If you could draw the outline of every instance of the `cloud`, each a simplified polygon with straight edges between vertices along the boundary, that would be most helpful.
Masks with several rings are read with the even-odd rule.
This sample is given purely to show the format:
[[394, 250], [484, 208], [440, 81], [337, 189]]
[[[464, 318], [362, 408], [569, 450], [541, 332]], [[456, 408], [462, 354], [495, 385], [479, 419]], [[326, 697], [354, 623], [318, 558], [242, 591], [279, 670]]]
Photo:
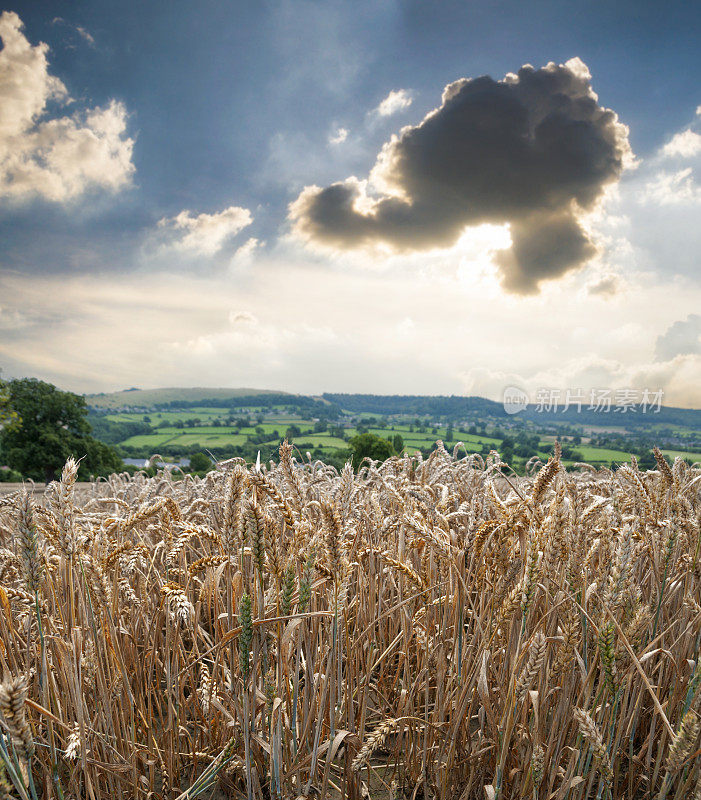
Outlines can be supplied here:
[[[83, 26], [72, 24], [62, 17], [58, 16], [51, 19], [51, 24], [62, 26], [77, 34], [92, 47], [96, 46], [95, 40], [91, 33]], [[66, 45], [70, 49], [75, 49], [75, 45], [71, 44]]]
[[254, 325], [258, 324], [258, 320], [255, 315], [247, 311], [231, 311], [228, 316], [230, 324], [235, 325], [247, 325], [249, 324]]
[[651, 202], [660, 206], [693, 205], [701, 202], [701, 189], [696, 182], [691, 166], [674, 172], [660, 172], [651, 180], [646, 183], [641, 198], [641, 202]]
[[349, 132], [346, 128], [338, 127], [333, 135], [329, 136], [329, 143], [333, 145], [337, 145], [343, 143], [347, 139]]
[[250, 237], [246, 242], [236, 249], [229, 262], [228, 266], [228, 270], [231, 275], [240, 275], [241, 270], [247, 271], [253, 264], [265, 243], [254, 237]]
[[0, 17], [0, 37], [4, 46], [0, 53], [0, 94], [3, 111], [0, 121], [0, 141], [5, 144], [7, 137], [21, 135], [26, 129], [43, 111], [48, 99], [65, 100], [67, 96], [66, 86], [57, 78], [49, 75], [47, 58], [48, 46], [42, 42], [33, 48], [22, 33], [23, 24], [17, 14], [10, 12], [4, 12]]
[[82, 38], [84, 38], [91, 46], [95, 46], [95, 40], [91, 33], [81, 26], [76, 26], [76, 30]]
[[235, 251], [233, 258], [236, 259], [250, 259], [253, 255], [262, 245], [262, 244], [257, 238], [251, 237]]
[[617, 393], [630, 390], [635, 393], [636, 402], [640, 402], [645, 389], [651, 396], [662, 390], [662, 404], [670, 406], [699, 408], [700, 402], [698, 387], [701, 376], [701, 358], [697, 353], [674, 356], [661, 362], [628, 365], [614, 359], [608, 359], [593, 355], [571, 359], [551, 369], [545, 369], [525, 375], [517, 371], [503, 371], [489, 367], [474, 367], [462, 375], [464, 393], [502, 399], [505, 387], [516, 386], [525, 390], [532, 402], [536, 402], [539, 390], [559, 392], [559, 403], [564, 404], [569, 390], [571, 397], [581, 392], [586, 406], [591, 400], [592, 392], [608, 391], [613, 407], [616, 403]]
[[383, 117], [387, 117], [393, 115], [410, 107], [413, 101], [411, 93], [407, 90], [403, 89], [393, 90], [383, 99], [375, 110], [376, 114]]
[[527, 65], [499, 82], [487, 76], [458, 80], [444, 89], [441, 106], [428, 114], [418, 126], [408, 126], [385, 144], [367, 181], [353, 177], [326, 187], [307, 186], [289, 208], [296, 233], [307, 241], [342, 250], [381, 244], [402, 252], [453, 246], [465, 228], [483, 223], [511, 223], [512, 247], [497, 258], [503, 286], [514, 293], [536, 293], [541, 280], [557, 277], [589, 260], [597, 252], [580, 219], [583, 212], [594, 208], [607, 185], [615, 183], [632, 157], [627, 137], [628, 129], [619, 122], [615, 113], [598, 105], [586, 66], [576, 57], [563, 65], [549, 64], [539, 70]]
[[[673, 277], [701, 285], [698, 256], [701, 251], [701, 228], [698, 224], [701, 189], [698, 177], [701, 164], [701, 153], [684, 161], [664, 156], [665, 144], [675, 140], [677, 131], [671, 130], [661, 140], [649, 157], [636, 163], [636, 168], [626, 172], [619, 183], [608, 187], [603, 199], [594, 212], [587, 215], [587, 223], [596, 233], [596, 241], [603, 251], [595, 266], [597, 273], [614, 273], [626, 278], [626, 292], [631, 284], [655, 274], [662, 276], [668, 281]], [[683, 309], [674, 314], [673, 320], [681, 317]]]
[[63, 117], [45, 118], [48, 101], [66, 104], [69, 100], [66, 88], [58, 78], [48, 73], [47, 44], [31, 45], [24, 35], [22, 21], [15, 12], [4, 12], [0, 17], [0, 37], [3, 43], [0, 59], [0, 197], [24, 200], [36, 195], [50, 201], [61, 202], [75, 198], [92, 188], [100, 188], [116, 191], [129, 184], [134, 171], [132, 160], [133, 140], [126, 136], [127, 112], [123, 104], [113, 100], [104, 107], [97, 107]]
[[678, 157], [685, 158], [690, 158], [701, 153], [701, 135], [689, 129], [676, 133], [673, 137], [662, 149], [663, 156], [670, 158]]
[[617, 275], [608, 274], [601, 277], [592, 283], [588, 285], [587, 290], [590, 295], [595, 295], [606, 297], [611, 297], [619, 293], [622, 287], [622, 282]]
[[687, 316], [686, 320], [680, 320], [673, 323], [666, 332], [657, 338], [655, 349], [655, 361], [667, 361], [681, 355], [692, 355], [701, 354], [701, 315], [692, 313]]
[[[173, 234], [170, 244], [179, 249], [186, 250], [205, 255], [213, 255], [222, 248], [227, 239], [236, 235], [253, 221], [250, 211], [240, 207], [232, 206], [220, 212], [213, 214], [201, 213], [195, 217], [189, 210], [184, 210], [174, 217], [161, 219], [158, 224], [159, 228], [164, 229]], [[257, 240], [249, 240], [244, 247], [248, 246], [251, 252], [257, 244]]]
[[[500, 401], [505, 385], [521, 385], [532, 393], [539, 388], [664, 388], [668, 404], [701, 406], [701, 354], [676, 355], [670, 360], [654, 361], [656, 339], [674, 323], [701, 309], [701, 286], [648, 276], [641, 282], [626, 272], [626, 290], [606, 301], [587, 294], [584, 275], [545, 285], [541, 294], [525, 298], [502, 294], [492, 273], [479, 279], [460, 279], [460, 260], [452, 250], [392, 257], [390, 270], [331, 269], [298, 250], [276, 245], [259, 254], [255, 269], [238, 271], [234, 280], [227, 270], [172, 269], [173, 253], [156, 268], [118, 273], [107, 263], [89, 273], [32, 275], [0, 270], [0, 328], [0, 362], [4, 376], [33, 375], [70, 389], [105, 391], [122, 386], [237, 385], [316, 393], [328, 391], [422, 394], [484, 394]], [[338, 260], [350, 263], [360, 259], [353, 253]]]

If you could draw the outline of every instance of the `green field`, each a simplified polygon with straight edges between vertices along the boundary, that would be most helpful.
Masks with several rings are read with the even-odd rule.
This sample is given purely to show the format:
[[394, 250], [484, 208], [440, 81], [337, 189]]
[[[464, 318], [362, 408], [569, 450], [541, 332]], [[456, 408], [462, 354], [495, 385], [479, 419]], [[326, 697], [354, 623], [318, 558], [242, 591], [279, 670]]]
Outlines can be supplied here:
[[120, 443], [126, 446], [145, 447], [158, 447], [176, 438], [171, 434], [144, 434], [130, 437], [122, 442]]
[[214, 426], [208, 426], [187, 427], [183, 428], [173, 427], [159, 429], [154, 435], [167, 435], [171, 437], [189, 434], [195, 434], [201, 436], [210, 436], [229, 437], [240, 433], [245, 435], [254, 433], [256, 429], [250, 428], [245, 428], [237, 429], [236, 427]]
[[[142, 390], [87, 398], [90, 405], [115, 410], [105, 415], [105, 420], [124, 425], [124, 439], [116, 442], [129, 454], [148, 455], [162, 451], [170, 457], [189, 454], [196, 450], [225, 452], [244, 447], [247, 459], [259, 449], [268, 458], [282, 439], [287, 436], [303, 458], [306, 450], [313, 450], [326, 458], [344, 458], [349, 449], [349, 440], [358, 433], [358, 427], [393, 443], [396, 435], [402, 436], [403, 452], [430, 451], [439, 438], [451, 452], [458, 442], [463, 442], [461, 453], [485, 453], [490, 450], [502, 451], [502, 436], [508, 436], [516, 442], [511, 464], [521, 470], [527, 459], [525, 452], [536, 453], [533, 439], [537, 437], [537, 457], [546, 461], [559, 434], [551, 427], [504, 428], [498, 436], [466, 432], [469, 422], [448, 425], [423, 415], [398, 415], [390, 417], [345, 411], [328, 421], [328, 431], [314, 431], [318, 420], [311, 418], [312, 409], [294, 405], [297, 395], [289, 395], [290, 403], [269, 407], [197, 406], [164, 410], [134, 411], [124, 410], [125, 406], [149, 408], [158, 403], [185, 402], [217, 398], [227, 399], [260, 394], [256, 389], [176, 389]], [[568, 466], [579, 460], [605, 466], [630, 462], [631, 457], [625, 443], [629, 435], [623, 427], [617, 434], [611, 428], [589, 426], [579, 431], [584, 442], [575, 446], [571, 440], [573, 433], [566, 434], [564, 443], [575, 452], [563, 459]], [[669, 444], [663, 452], [670, 459], [680, 456], [694, 461], [701, 460], [701, 453], [677, 449], [685, 441], [698, 450], [698, 432], [691, 429], [659, 425], [659, 436], [668, 436]], [[590, 441], [590, 436], [610, 440], [608, 446], [593, 446]], [[127, 428], [126, 423], [150, 426], [152, 433], [140, 433], [138, 428]], [[517, 438], [521, 429], [529, 435], [525, 451]], [[631, 439], [632, 452], [643, 453], [640, 444]], [[341, 426], [344, 438], [331, 435], [330, 430]], [[232, 424], [238, 418], [250, 423], [239, 428]], [[287, 435], [291, 425], [299, 429], [300, 435]], [[476, 428], [483, 429], [488, 423], [477, 420]], [[492, 422], [489, 431], [493, 435], [497, 426]], [[316, 405], [315, 412], [323, 412], [323, 406]], [[297, 406], [299, 415], [290, 412]]]
[[196, 409], [192, 408], [181, 411], [162, 411], [146, 413], [133, 413], [125, 412], [105, 415], [107, 420], [118, 422], [144, 421], [144, 417], [148, 417], [152, 425], [156, 425], [163, 421], [173, 423], [180, 420], [185, 421], [186, 419], [199, 418], [206, 421], [209, 421], [220, 418], [224, 419], [228, 416], [229, 410], [211, 409]]
[[677, 450], [673, 450], [663, 449], [662, 453], [672, 459], [677, 457], [681, 457], [685, 459], [689, 459], [693, 462], [701, 461], [701, 453], [697, 452], [690, 452]]
[[[126, 446], [151, 448], [155, 452], [164, 445], [188, 448], [197, 445], [204, 449], [216, 447], [239, 446], [245, 444], [248, 437], [257, 434], [256, 427], [272, 437], [264, 443], [273, 446], [284, 436], [289, 425], [295, 424], [301, 431], [301, 435], [290, 438], [294, 445], [301, 449], [343, 450], [348, 448], [348, 442], [327, 433], [313, 433], [313, 421], [288, 418], [277, 420], [268, 419], [256, 426], [237, 428], [204, 424], [194, 427], [180, 428], [172, 426], [160, 429], [151, 434], [133, 436], [120, 443]], [[397, 433], [402, 437], [404, 450], [409, 452], [428, 449], [440, 438], [450, 450], [459, 442], [463, 442], [466, 453], [481, 452], [486, 447], [499, 450], [500, 441], [494, 437], [453, 432], [453, 439], [447, 442], [447, 427], [437, 427], [437, 433], [410, 431], [410, 425], [395, 424], [390, 428], [370, 427], [368, 432], [386, 439], [392, 439]], [[595, 464], [625, 463], [630, 461], [630, 454], [625, 451], [581, 445], [575, 448], [585, 461]], [[182, 412], [166, 412], [150, 415], [152, 423], [161, 418], [171, 422], [188, 419], [192, 409]], [[108, 416], [116, 421], [140, 421], [144, 415], [123, 413]], [[344, 431], [348, 439], [357, 434], [357, 429], [348, 427]], [[690, 455], [679, 451], [664, 451], [672, 458], [677, 455]], [[202, 408], [199, 415], [203, 423], [210, 421]], [[552, 437], [545, 437], [541, 442], [541, 446], [549, 444]], [[539, 454], [542, 459], [547, 459], [547, 453], [541, 450]], [[272, 438], [276, 430], [278, 437]]]
[[[271, 438], [265, 441], [266, 446], [274, 446], [284, 437], [289, 426], [296, 425], [302, 434], [291, 438], [292, 443], [302, 451], [313, 448], [325, 451], [347, 450], [348, 441], [325, 433], [313, 432], [314, 421], [289, 418], [279, 419], [268, 419], [256, 426], [237, 428], [207, 424], [216, 414], [208, 414], [205, 409], [199, 409], [197, 415], [204, 424], [193, 427], [180, 428], [172, 426], [160, 429], [151, 434], [138, 435], [127, 438], [121, 444], [127, 447], [149, 448], [153, 453], [165, 445], [186, 448], [197, 446], [204, 449], [245, 445], [249, 437], [259, 434], [256, 427]], [[463, 442], [466, 453], [482, 452], [484, 447], [499, 450], [500, 440], [489, 436], [462, 434], [454, 430], [452, 441], [447, 441], [447, 427], [437, 427], [437, 433], [410, 431], [410, 425], [396, 424], [388, 428], [372, 427], [367, 430], [373, 434], [385, 439], [392, 439], [397, 433], [402, 437], [404, 450], [408, 452], [430, 448], [440, 438], [451, 451], [457, 442]], [[620, 450], [582, 444], [574, 448], [582, 456], [581, 460], [594, 464], [626, 463], [630, 461], [630, 453]], [[149, 415], [152, 423], [156, 424], [162, 419], [171, 422], [192, 418], [193, 408], [182, 412], [161, 412]], [[674, 450], [664, 450], [665, 455], [671, 458], [681, 456], [695, 460], [701, 459], [701, 454]], [[108, 416], [115, 421], [142, 421], [143, 415], [122, 413]], [[358, 431], [350, 427], [345, 429], [346, 439], [353, 437]], [[541, 447], [552, 443], [553, 437], [544, 437], [541, 441]], [[540, 450], [539, 455], [544, 461], [548, 456], [547, 451]], [[574, 459], [564, 459], [569, 464], [574, 463]]]
[[630, 462], [631, 458], [630, 453], [618, 450], [580, 445], [575, 448], [577, 452], [582, 454], [584, 461], [592, 463], [599, 463], [604, 462], [608, 463], [612, 461], [620, 463], [626, 462]]
[[233, 432], [223, 434], [220, 429], [213, 429], [219, 433], [211, 434], [199, 432], [185, 432], [179, 431], [175, 434], [149, 434], [133, 436], [125, 440], [120, 444], [127, 446], [156, 448], [166, 444], [183, 446], [200, 445], [204, 447], [224, 447], [245, 444], [247, 436]]
[[343, 449], [348, 447], [348, 443], [342, 439], [333, 437], [327, 434], [316, 433], [312, 435], [306, 434], [293, 438], [293, 443], [298, 447], [302, 447], [309, 446], [314, 448], [318, 447], [330, 449]]

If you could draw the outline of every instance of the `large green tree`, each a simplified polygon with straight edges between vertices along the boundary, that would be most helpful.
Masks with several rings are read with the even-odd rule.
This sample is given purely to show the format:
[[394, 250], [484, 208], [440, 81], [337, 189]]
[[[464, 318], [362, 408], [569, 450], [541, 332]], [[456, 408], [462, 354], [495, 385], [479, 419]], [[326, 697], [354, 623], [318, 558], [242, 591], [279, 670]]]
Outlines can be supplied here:
[[394, 448], [390, 442], [372, 433], [362, 433], [351, 438], [349, 442], [352, 454], [352, 464], [354, 469], [357, 470], [364, 458], [383, 461], [395, 454]]
[[211, 470], [213, 466], [212, 460], [205, 453], [197, 452], [190, 455], [190, 468], [192, 472], [207, 472]]
[[9, 388], [5, 382], [0, 378], [0, 430], [12, 427], [16, 427], [20, 422], [19, 416], [10, 403], [10, 393]]
[[28, 478], [49, 481], [55, 478], [70, 455], [80, 460], [79, 479], [87, 479], [92, 475], [104, 475], [122, 468], [123, 463], [115, 450], [90, 436], [90, 426], [87, 420], [87, 406], [84, 398], [69, 392], [61, 391], [51, 384], [29, 378], [13, 380], [6, 384], [9, 397], [9, 407], [18, 414], [21, 421], [19, 425], [3, 427], [0, 433], [0, 448], [8, 465]]

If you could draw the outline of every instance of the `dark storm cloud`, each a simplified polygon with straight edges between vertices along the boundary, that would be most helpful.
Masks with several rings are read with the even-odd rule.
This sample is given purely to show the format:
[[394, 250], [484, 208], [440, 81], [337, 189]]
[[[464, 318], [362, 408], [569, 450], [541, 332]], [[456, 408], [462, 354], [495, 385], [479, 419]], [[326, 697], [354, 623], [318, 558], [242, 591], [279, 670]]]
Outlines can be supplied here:
[[657, 338], [655, 356], [657, 361], [668, 361], [678, 355], [701, 354], [701, 316], [697, 314], [689, 314], [687, 319], [677, 321], [670, 326], [665, 333]]
[[497, 261], [504, 287], [518, 293], [534, 293], [541, 280], [557, 277], [589, 260], [597, 251], [579, 221], [580, 214], [594, 205], [606, 185], [618, 179], [630, 154], [626, 127], [618, 122], [615, 112], [601, 107], [591, 88], [589, 71], [578, 58], [561, 65], [549, 64], [539, 70], [527, 65], [499, 82], [487, 76], [456, 81], [445, 88], [440, 107], [427, 115], [419, 125], [407, 127], [384, 146], [367, 182], [351, 178], [324, 188], [306, 187], [289, 209], [296, 231], [308, 240], [340, 249], [350, 249], [383, 242], [403, 252], [453, 245], [467, 226], [489, 223], [511, 223], [512, 248], [499, 254]]

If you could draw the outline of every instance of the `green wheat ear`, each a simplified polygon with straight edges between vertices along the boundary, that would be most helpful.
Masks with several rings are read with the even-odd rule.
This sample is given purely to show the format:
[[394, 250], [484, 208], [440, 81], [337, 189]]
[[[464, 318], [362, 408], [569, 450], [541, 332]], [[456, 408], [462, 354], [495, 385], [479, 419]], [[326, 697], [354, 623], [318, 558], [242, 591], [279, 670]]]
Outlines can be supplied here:
[[282, 604], [281, 608], [283, 616], [287, 616], [290, 614], [292, 602], [292, 597], [294, 593], [296, 578], [296, 574], [293, 566], [289, 565], [285, 572], [282, 591]]
[[251, 603], [251, 597], [246, 593], [242, 595], [239, 606], [239, 619], [242, 629], [239, 635], [239, 655], [241, 670], [244, 679], [248, 678], [251, 646], [253, 634]]

